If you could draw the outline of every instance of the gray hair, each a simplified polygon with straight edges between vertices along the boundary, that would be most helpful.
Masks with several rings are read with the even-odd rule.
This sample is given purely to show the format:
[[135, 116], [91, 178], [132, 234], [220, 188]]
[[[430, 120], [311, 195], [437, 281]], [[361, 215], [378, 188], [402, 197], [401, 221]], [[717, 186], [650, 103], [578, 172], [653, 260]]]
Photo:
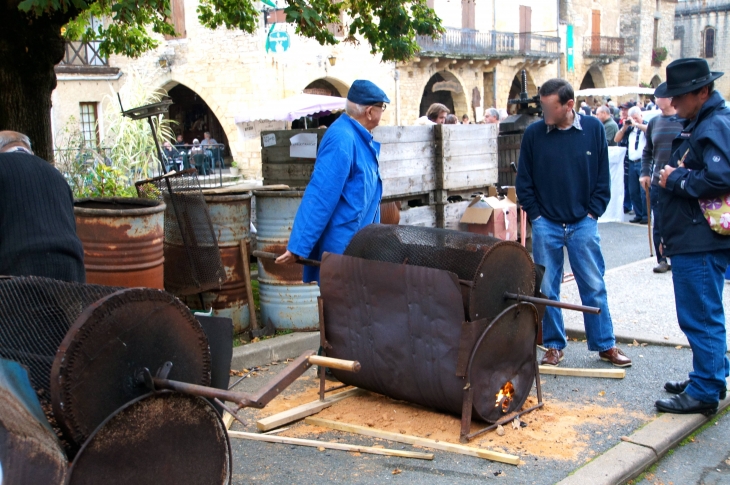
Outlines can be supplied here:
[[596, 114], [600, 113], [604, 113], [610, 115], [611, 113], [610, 109], [608, 107], [604, 106], [601, 106], [596, 110]]
[[611, 107], [616, 107], [616, 103], [615, 102], [611, 100], [612, 101], [608, 101], [608, 105]]
[[628, 111], [628, 116], [632, 117], [637, 114], [641, 115], [643, 113], [642, 112], [641, 108], [637, 106], [632, 106]]
[[27, 149], [31, 150], [31, 143], [29, 137], [24, 134], [18, 132], [6, 130], [7, 131], [0, 131], [0, 151], [8, 145], [15, 143], [20, 143], [24, 145]]
[[485, 115], [489, 115], [496, 118], [497, 120], [498, 121], [499, 121], [501, 117], [500, 114], [499, 110], [498, 110], [495, 108], [490, 108], [486, 110]]
[[359, 118], [363, 116], [367, 107], [353, 102], [349, 100], [346, 100], [345, 111], [347, 115], [353, 118]]

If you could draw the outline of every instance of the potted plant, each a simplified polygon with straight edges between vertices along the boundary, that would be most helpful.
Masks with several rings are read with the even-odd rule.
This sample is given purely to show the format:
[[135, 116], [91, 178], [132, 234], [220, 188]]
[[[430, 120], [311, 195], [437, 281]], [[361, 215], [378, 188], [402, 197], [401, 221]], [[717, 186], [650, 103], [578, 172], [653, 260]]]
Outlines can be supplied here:
[[240, 172], [237, 161], [233, 161], [231, 164], [230, 171], [231, 175], [236, 176], [238, 176]]
[[652, 65], [656, 66], [660, 66], [666, 59], [668, 55], [668, 50], [664, 47], [658, 47], [652, 50]]

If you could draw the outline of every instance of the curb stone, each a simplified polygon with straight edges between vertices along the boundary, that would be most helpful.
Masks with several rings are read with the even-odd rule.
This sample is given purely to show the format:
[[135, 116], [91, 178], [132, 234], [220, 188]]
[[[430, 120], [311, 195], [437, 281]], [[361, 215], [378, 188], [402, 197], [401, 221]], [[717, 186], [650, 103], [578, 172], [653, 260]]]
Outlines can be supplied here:
[[[617, 445], [573, 473], [555, 485], [611, 485], [622, 484], [638, 476], [649, 467], [660, 460], [669, 451], [715, 416], [706, 417], [700, 414], [693, 414], [681, 415], [664, 413]], [[718, 409], [718, 414], [730, 406], [730, 397], [720, 402]]]
[[319, 332], [299, 332], [279, 336], [261, 341], [240, 346], [233, 349], [231, 368], [236, 369], [250, 368], [256, 366], [266, 365], [274, 361], [279, 361], [297, 357], [307, 350], [318, 350], [320, 343], [319, 336]]

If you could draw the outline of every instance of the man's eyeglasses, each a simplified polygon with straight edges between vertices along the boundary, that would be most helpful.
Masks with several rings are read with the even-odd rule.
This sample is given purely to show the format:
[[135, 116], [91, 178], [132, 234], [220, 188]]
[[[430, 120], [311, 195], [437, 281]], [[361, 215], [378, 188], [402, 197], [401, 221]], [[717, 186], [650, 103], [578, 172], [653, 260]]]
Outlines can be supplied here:
[[382, 111], [385, 111], [387, 107], [387, 105], [385, 104], [375, 104], [377, 105], [372, 105], [373, 107], [377, 107], [382, 109]]

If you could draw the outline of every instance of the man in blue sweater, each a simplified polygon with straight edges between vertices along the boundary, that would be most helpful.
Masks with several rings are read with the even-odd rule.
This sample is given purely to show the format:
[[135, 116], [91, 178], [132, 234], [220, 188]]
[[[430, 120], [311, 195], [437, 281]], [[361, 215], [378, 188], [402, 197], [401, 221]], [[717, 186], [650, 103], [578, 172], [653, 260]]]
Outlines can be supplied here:
[[[607, 142], [603, 126], [597, 118], [578, 114], [574, 109], [574, 90], [566, 80], [552, 78], [541, 87], [539, 92], [544, 118], [528, 127], [522, 141], [516, 185], [517, 197], [532, 223], [533, 245], [533, 256], [536, 263], [545, 267], [541, 290], [550, 299], [559, 301], [564, 262], [564, 246], [567, 251], [583, 304], [600, 308], [600, 315], [584, 314], [584, 322], [589, 350], [598, 352], [601, 359], [621, 367], [631, 366], [631, 360], [616, 347], [603, 276], [605, 268], [597, 226], [597, 219], [604, 213], [610, 198], [610, 180]], [[567, 342], [561, 310], [548, 306], [543, 321], [544, 346], [548, 349], [542, 360], [541, 364], [557, 366], [562, 359]]]

